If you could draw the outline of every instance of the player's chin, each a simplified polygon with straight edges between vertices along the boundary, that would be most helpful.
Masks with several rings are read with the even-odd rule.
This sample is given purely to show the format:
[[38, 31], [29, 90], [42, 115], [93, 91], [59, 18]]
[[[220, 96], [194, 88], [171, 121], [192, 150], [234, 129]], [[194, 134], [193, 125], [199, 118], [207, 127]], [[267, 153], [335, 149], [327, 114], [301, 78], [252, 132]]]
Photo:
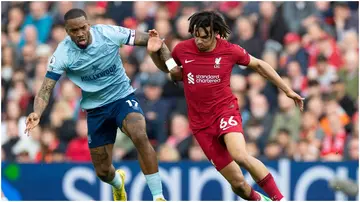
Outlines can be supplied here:
[[88, 46], [88, 44], [86, 40], [82, 40], [84, 41], [79, 41], [76, 43], [79, 48], [84, 49]]
[[205, 46], [201, 46], [199, 45], [197, 46], [199, 51], [206, 51], [207, 50]]

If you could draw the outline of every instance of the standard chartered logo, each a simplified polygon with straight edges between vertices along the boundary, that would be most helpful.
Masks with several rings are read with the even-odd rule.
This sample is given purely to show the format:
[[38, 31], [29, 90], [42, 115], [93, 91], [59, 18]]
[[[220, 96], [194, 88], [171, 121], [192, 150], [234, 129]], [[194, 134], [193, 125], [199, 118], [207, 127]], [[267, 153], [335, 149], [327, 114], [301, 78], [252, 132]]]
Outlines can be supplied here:
[[221, 80], [220, 75], [193, 75], [191, 72], [187, 74], [188, 79], [188, 83], [191, 84], [195, 84], [195, 82], [199, 84], [202, 83], [209, 83], [207, 84], [213, 83], [217, 83], [221, 82]]
[[194, 76], [191, 72], [187, 74], [188, 78], [188, 83], [191, 84], [195, 84], [194, 80]]

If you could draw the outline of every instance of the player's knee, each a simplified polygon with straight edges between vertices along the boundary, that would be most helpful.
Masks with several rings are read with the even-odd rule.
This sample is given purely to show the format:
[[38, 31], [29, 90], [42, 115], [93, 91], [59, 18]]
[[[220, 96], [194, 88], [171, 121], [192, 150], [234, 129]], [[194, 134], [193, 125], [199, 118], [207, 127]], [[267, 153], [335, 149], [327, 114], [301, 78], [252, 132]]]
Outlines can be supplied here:
[[244, 153], [242, 152], [234, 155], [233, 154], [233, 158], [235, 161], [236, 162], [241, 166], [239, 167], [244, 167], [246, 168], [248, 164], [248, 155], [245, 151]]
[[137, 148], [141, 147], [147, 144], [148, 143], [148, 139], [146, 133], [141, 131], [137, 131], [139, 132], [136, 132], [132, 134], [131, 133], [131, 138], [134, 144]]

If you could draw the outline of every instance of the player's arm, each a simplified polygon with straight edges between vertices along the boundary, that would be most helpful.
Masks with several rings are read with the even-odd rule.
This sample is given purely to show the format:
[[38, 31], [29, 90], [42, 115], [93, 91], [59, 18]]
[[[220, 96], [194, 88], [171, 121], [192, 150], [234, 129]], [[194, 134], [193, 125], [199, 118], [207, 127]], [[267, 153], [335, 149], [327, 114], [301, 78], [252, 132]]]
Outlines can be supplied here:
[[269, 80], [286, 93], [288, 93], [292, 91], [292, 89], [288, 86], [286, 84], [278, 74], [269, 64], [262, 60], [256, 58], [252, 56], [250, 56], [250, 61], [248, 65], [248, 66], [257, 72], [265, 78]]
[[45, 77], [40, 90], [36, 96], [35, 95], [34, 109], [34, 113], [38, 114], [39, 116], [40, 118], [43, 112], [46, 108], [49, 102], [50, 97], [55, 86], [56, 82], [56, 80], [46, 77]]
[[262, 60], [256, 58], [252, 56], [250, 56], [250, 60], [248, 65], [247, 66], [253, 69], [265, 78], [273, 83], [285, 93], [288, 97], [293, 99], [298, 106], [299, 106], [302, 111], [303, 109], [303, 102], [304, 98], [303, 98], [296, 93], [288, 86], [286, 84], [283, 80], [278, 74], [269, 64]]
[[156, 30], [150, 30], [149, 33], [149, 38], [147, 47], [149, 54], [158, 55], [155, 57], [159, 57], [159, 58], [161, 62], [157, 63], [155, 63], [158, 68], [165, 72], [170, 73], [171, 79], [174, 81], [181, 81], [182, 79], [182, 68], [179, 66], [177, 64], [173, 58], [171, 53], [168, 47], [167, 46], [159, 36]]
[[26, 126], [25, 133], [27, 133], [38, 125], [41, 117], [44, 111], [48, 105], [50, 97], [54, 88], [56, 83], [64, 72], [67, 65], [68, 64], [64, 61], [68, 61], [67, 55], [63, 53], [67, 51], [62, 42], [57, 48], [54, 53], [50, 60], [47, 73], [46, 74], [41, 87], [39, 91], [36, 95], [34, 101], [34, 111], [30, 114], [28, 116], [26, 120]]
[[24, 132], [27, 133], [38, 125], [40, 121], [42, 114], [48, 105], [51, 94], [56, 83], [56, 80], [55, 80], [51, 78], [45, 77], [40, 90], [35, 97], [34, 102], [34, 112], [28, 115], [27, 119], [26, 120], [26, 128]]
[[[149, 50], [149, 54], [156, 66], [162, 71], [167, 73], [169, 72], [164, 61], [162, 60], [160, 51], [154, 52], [150, 52]], [[134, 43], [134, 45], [139, 46], [146, 46], [148, 45], [149, 37], [149, 33], [142, 32], [140, 31], [136, 31]]]

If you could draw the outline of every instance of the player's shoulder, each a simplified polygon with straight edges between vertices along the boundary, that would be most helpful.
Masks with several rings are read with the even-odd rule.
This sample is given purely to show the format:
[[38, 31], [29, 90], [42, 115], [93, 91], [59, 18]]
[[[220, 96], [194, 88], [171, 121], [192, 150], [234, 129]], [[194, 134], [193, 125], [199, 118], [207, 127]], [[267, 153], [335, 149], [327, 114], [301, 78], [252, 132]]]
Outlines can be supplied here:
[[178, 43], [175, 47], [177, 49], [182, 50], [186, 49], [189, 50], [193, 48], [194, 47], [194, 43], [195, 43], [193, 38], [185, 40], [184, 40]]
[[68, 36], [67, 36], [58, 44], [57, 49], [57, 50], [61, 51], [65, 51], [65, 52], [71, 49], [72, 45], [71, 42], [72, 44], [71, 38]]
[[232, 43], [224, 39], [220, 39], [222, 38], [218, 39], [218, 40], [221, 44], [222, 47], [228, 49], [228, 48], [239, 47], [239, 45]]

